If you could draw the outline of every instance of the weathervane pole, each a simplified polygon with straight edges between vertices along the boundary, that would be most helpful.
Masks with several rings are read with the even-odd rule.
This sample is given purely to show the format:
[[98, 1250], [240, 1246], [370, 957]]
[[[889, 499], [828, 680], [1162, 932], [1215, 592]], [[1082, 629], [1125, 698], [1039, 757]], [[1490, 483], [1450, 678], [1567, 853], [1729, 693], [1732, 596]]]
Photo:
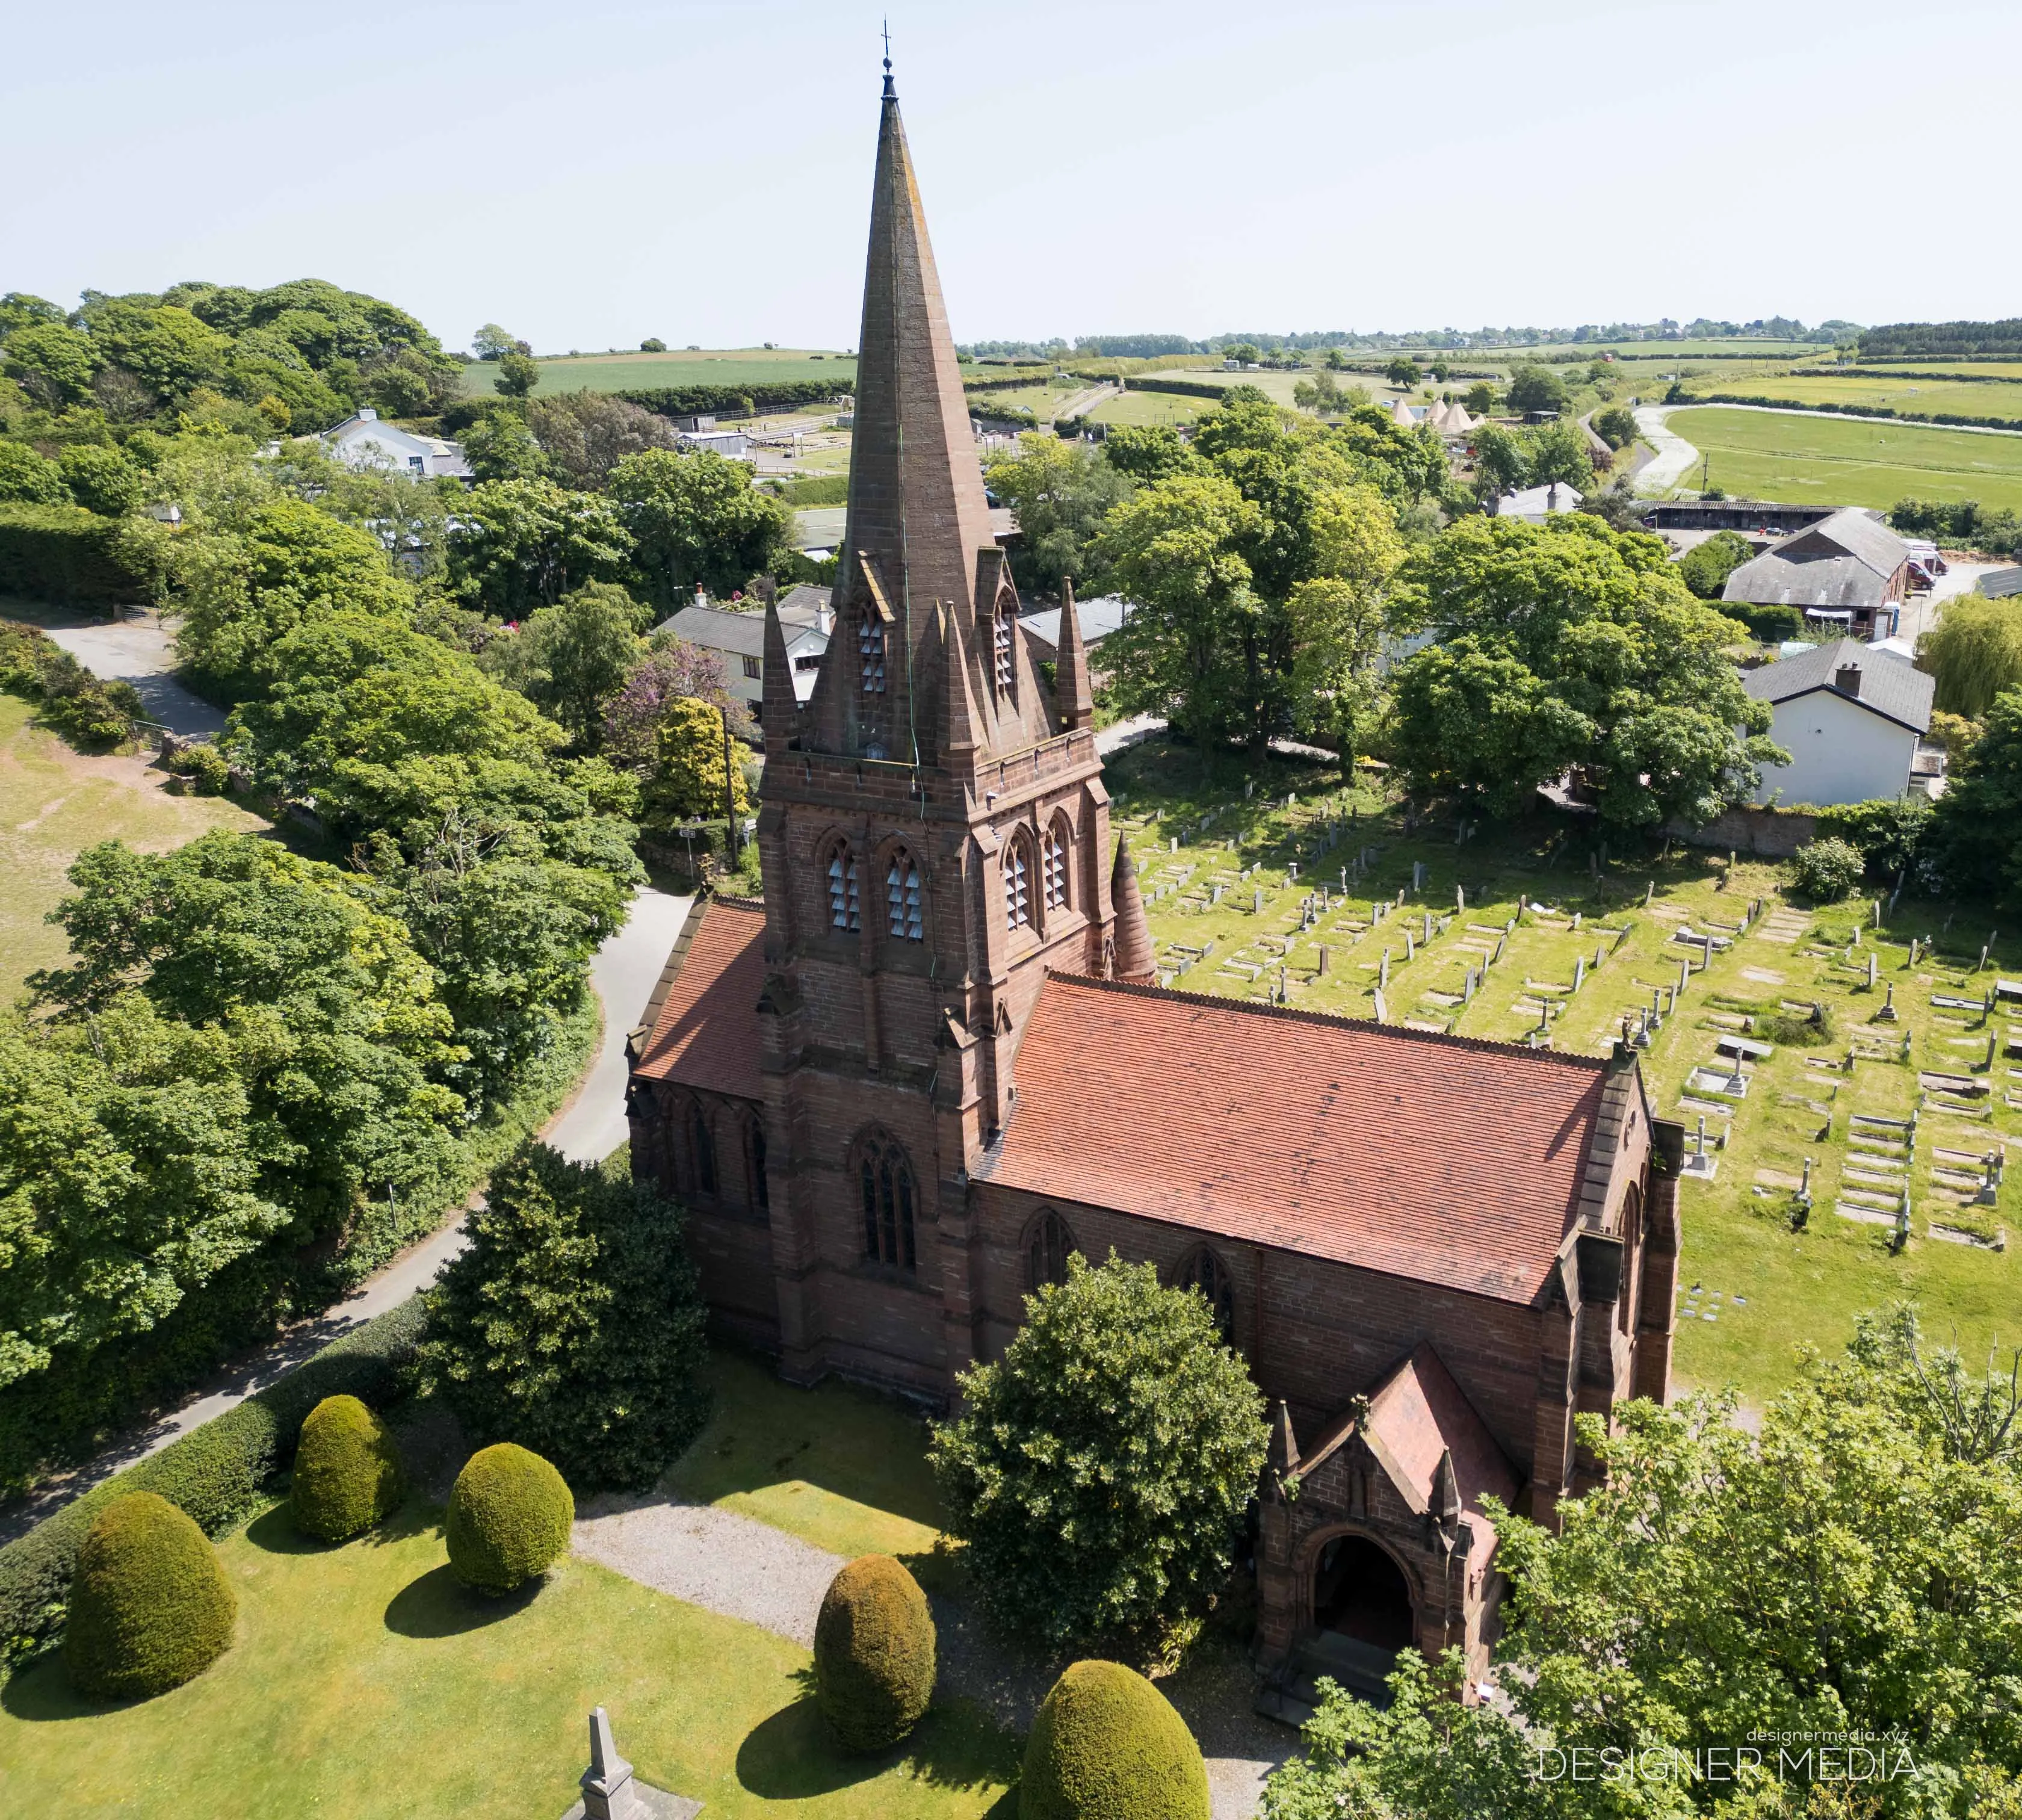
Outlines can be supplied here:
[[892, 64], [890, 55], [890, 42], [888, 18], [881, 22], [884, 53], [883, 62], [884, 76], [884, 92], [885, 98], [896, 98], [892, 75]]

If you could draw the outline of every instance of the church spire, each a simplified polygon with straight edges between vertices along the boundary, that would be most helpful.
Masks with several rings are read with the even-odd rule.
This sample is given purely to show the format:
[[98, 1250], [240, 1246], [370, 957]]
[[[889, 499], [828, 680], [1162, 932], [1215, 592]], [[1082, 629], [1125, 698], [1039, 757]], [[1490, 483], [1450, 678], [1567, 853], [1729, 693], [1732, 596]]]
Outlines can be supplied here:
[[1111, 973], [1115, 979], [1138, 984], [1156, 984], [1158, 978], [1152, 944], [1136, 871], [1126, 839], [1119, 838], [1111, 883], [1111, 894], [1115, 918]]
[[1072, 730], [1092, 725], [1093, 706], [1086, 647], [1079, 624], [1071, 577], [1063, 579], [1063, 601], [1058, 640], [1055, 685], [1057, 711], [1062, 730]]

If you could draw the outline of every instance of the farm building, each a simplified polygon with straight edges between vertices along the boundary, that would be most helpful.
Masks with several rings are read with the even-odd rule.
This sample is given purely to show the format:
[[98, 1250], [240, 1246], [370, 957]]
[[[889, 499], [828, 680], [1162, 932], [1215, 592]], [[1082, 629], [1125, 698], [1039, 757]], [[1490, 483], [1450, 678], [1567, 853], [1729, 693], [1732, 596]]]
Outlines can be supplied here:
[[1834, 621], [1861, 635], [1892, 633], [1910, 581], [1910, 553], [1905, 543], [1876, 514], [1861, 509], [1845, 508], [1779, 540], [1768, 550], [1735, 569], [1725, 585], [1724, 601], [1757, 606], [1787, 605], [1798, 608], [1808, 618]]
[[1774, 706], [1770, 737], [1794, 755], [1789, 766], [1765, 766], [1757, 801], [1827, 806], [1901, 797], [1910, 788], [1921, 740], [1930, 726], [1934, 680], [1901, 656], [1850, 639], [1838, 639], [1743, 674], [1743, 685], [1750, 694]]
[[361, 407], [355, 415], [323, 434], [322, 438], [332, 455], [356, 470], [384, 469], [407, 473], [416, 478], [447, 477], [469, 481], [473, 477], [460, 444], [407, 431], [380, 418], [374, 408]]

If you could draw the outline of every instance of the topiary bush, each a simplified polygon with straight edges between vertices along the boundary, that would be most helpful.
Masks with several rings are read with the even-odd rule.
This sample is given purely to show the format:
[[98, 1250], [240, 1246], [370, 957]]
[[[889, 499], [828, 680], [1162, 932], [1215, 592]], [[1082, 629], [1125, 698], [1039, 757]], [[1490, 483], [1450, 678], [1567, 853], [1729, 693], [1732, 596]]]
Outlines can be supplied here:
[[1834, 837], [1812, 840], [1796, 853], [1792, 863], [1794, 881], [1798, 890], [1816, 904], [1841, 902], [1862, 879], [1866, 864], [1860, 850], [1846, 841]]
[[473, 1455], [455, 1480], [448, 1508], [446, 1529], [450, 1565], [463, 1583], [487, 1594], [505, 1595], [543, 1573], [568, 1548], [575, 1511], [572, 1494], [557, 1469], [542, 1456], [512, 1443], [498, 1443]]
[[396, 1449], [385, 1425], [363, 1402], [350, 1395], [335, 1395], [319, 1402], [302, 1425], [290, 1497], [295, 1523], [305, 1533], [334, 1542], [356, 1535], [389, 1515], [400, 1503], [404, 1487]]
[[134, 1492], [106, 1504], [83, 1540], [70, 1592], [65, 1652], [71, 1679], [80, 1691], [104, 1700], [150, 1697], [182, 1684], [204, 1670], [230, 1644], [237, 1602], [209, 1540], [186, 1513], [154, 1493]]
[[1183, 1719], [1166, 1699], [1143, 1676], [1119, 1663], [1092, 1659], [1073, 1664], [1063, 1672], [1042, 1705], [1029, 1734], [1019, 1790], [1019, 1820], [1210, 1820], [1210, 1796], [1201, 1751]]
[[906, 1738], [929, 1708], [936, 1679], [936, 1633], [926, 1597], [903, 1565], [887, 1555], [866, 1555], [846, 1565], [833, 1579], [820, 1607], [813, 1648], [818, 1705], [838, 1745], [845, 1752], [865, 1753], [883, 1750]]

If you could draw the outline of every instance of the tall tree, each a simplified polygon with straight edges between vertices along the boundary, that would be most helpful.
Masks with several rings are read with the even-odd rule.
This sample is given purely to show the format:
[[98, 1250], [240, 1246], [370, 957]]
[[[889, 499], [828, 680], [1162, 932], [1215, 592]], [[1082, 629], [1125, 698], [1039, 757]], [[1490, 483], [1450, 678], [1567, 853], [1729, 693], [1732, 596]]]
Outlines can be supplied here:
[[1020, 437], [1017, 454], [995, 455], [986, 465], [985, 478], [993, 495], [1016, 513], [1021, 533], [1010, 554], [1015, 577], [1024, 587], [1057, 595], [1063, 581], [1071, 579], [1086, 594], [1101, 590], [1107, 579], [1094, 562], [1094, 543], [1108, 511], [1133, 490], [1133, 481], [1093, 446], [1042, 432]]
[[488, 643], [482, 656], [483, 667], [523, 694], [567, 731], [578, 750], [594, 751], [600, 741], [604, 705], [617, 692], [641, 656], [640, 624], [646, 610], [615, 583], [589, 583], [565, 596], [555, 607], [538, 610], [513, 634], [505, 634]]
[[526, 423], [546, 458], [548, 470], [565, 484], [589, 492], [602, 489], [619, 460], [650, 448], [671, 449], [677, 446], [677, 433], [670, 420], [615, 396], [582, 389], [529, 400]]
[[1943, 711], [1974, 719], [1984, 714], [1998, 696], [2022, 685], [2022, 598], [1992, 599], [1976, 594], [1949, 601], [1934, 626], [1918, 641], [1917, 664], [1934, 678], [1936, 705]]
[[610, 503], [594, 495], [569, 491], [546, 479], [487, 481], [469, 489], [449, 540], [449, 568], [452, 584], [469, 603], [502, 619], [518, 620], [538, 608], [553, 605], [566, 594], [589, 581], [616, 579], [631, 552], [631, 540]]
[[663, 613], [674, 610], [699, 584], [714, 594], [727, 595], [755, 574], [765, 572], [789, 546], [792, 521], [790, 510], [779, 499], [753, 488], [750, 466], [707, 450], [682, 453], [657, 449], [624, 457], [611, 471], [607, 490], [620, 521], [633, 543], [637, 592]]

